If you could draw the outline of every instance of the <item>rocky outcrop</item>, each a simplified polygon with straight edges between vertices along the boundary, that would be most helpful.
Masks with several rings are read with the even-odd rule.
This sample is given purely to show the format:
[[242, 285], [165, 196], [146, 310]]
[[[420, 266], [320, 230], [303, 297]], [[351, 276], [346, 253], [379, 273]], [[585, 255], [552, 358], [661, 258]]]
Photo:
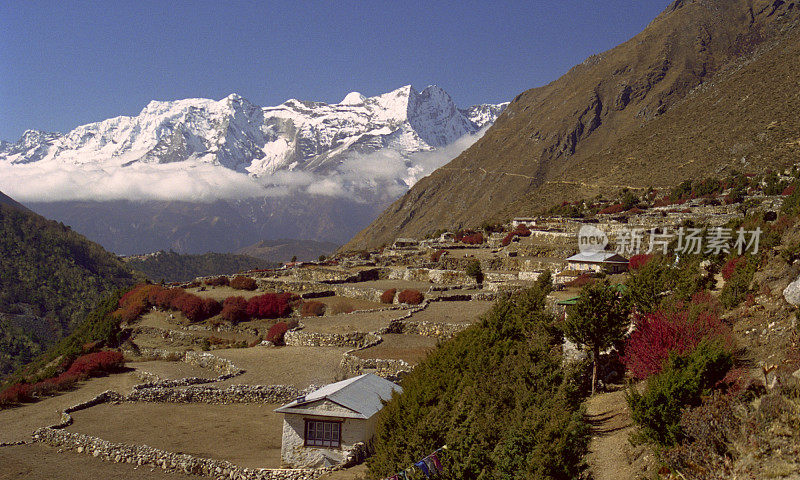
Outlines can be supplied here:
[[800, 277], [799, 277], [787, 286], [783, 291], [783, 295], [785, 299], [789, 304], [797, 306], [800, 305]]

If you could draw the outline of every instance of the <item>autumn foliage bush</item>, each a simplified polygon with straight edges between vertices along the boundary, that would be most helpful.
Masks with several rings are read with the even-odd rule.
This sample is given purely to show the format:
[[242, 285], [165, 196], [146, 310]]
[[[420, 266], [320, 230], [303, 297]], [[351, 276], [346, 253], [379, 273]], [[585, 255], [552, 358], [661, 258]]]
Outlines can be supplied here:
[[596, 280], [591, 274], [585, 273], [575, 278], [575, 279], [565, 283], [565, 287], [582, 287], [589, 284], [594, 283]]
[[417, 290], [413, 289], [407, 289], [400, 292], [398, 296], [398, 302], [412, 305], [416, 305], [421, 304], [424, 298], [422, 293]]
[[484, 236], [480, 233], [473, 233], [462, 237], [461, 242], [465, 244], [479, 245], [484, 243]]
[[302, 316], [306, 317], [313, 316], [323, 316], [327, 307], [324, 303], [317, 301], [304, 302], [301, 308], [301, 312]]
[[165, 288], [159, 285], [143, 285], [133, 289], [122, 297], [119, 302], [119, 309], [114, 313], [121, 318], [130, 321], [142, 314], [148, 306], [155, 306], [167, 310], [179, 310], [191, 321], [195, 322], [204, 320], [220, 313], [222, 307], [218, 301], [210, 298], [203, 298], [187, 292], [180, 288]]
[[679, 305], [674, 311], [666, 312], [661, 310], [636, 318], [634, 322], [635, 328], [625, 344], [624, 353], [621, 359], [625, 366], [636, 378], [645, 379], [660, 373], [666, 361], [671, 354], [684, 355], [692, 351], [704, 340], [715, 341], [727, 349], [732, 349], [732, 334], [729, 327], [720, 320], [718, 303], [704, 291], [695, 295], [688, 305]]
[[431, 261], [433, 262], [437, 262], [439, 261], [443, 254], [447, 253], [447, 251], [445, 250], [436, 250], [438, 251], [432, 253], [431, 256]]
[[394, 303], [394, 299], [398, 289], [392, 288], [384, 291], [381, 295], [380, 299], [381, 303], [387, 304], [391, 304]]
[[509, 232], [503, 239], [501, 242], [501, 246], [503, 246], [503, 247], [507, 246], [512, 242], [514, 237], [515, 237], [515, 232]]
[[124, 366], [124, 356], [118, 351], [101, 351], [80, 356], [71, 363], [68, 369], [56, 376], [33, 383], [17, 383], [12, 385], [0, 392], [0, 406], [6, 406], [26, 402], [32, 402], [38, 397], [71, 388], [79, 381], [95, 376], [99, 376], [116, 371]]
[[251, 291], [256, 290], [257, 286], [256, 282], [253, 278], [245, 276], [235, 276], [230, 282], [230, 286], [235, 289]]
[[226, 298], [223, 303], [222, 306], [221, 316], [226, 320], [234, 324], [249, 320], [249, 316], [247, 312], [248, 301], [243, 297], [237, 296]]
[[227, 276], [219, 276], [204, 280], [204, 284], [210, 286], [227, 286], [231, 283]]
[[623, 212], [625, 208], [623, 204], [617, 204], [606, 207], [598, 212], [600, 214], [615, 214]]
[[286, 316], [290, 313], [291, 309], [290, 301], [292, 300], [292, 294], [288, 293], [282, 293], [280, 294], [272, 293], [265, 294], [253, 297], [248, 301], [247, 310], [247, 314], [252, 317], [259, 318], [278, 318]]
[[653, 258], [653, 254], [638, 254], [632, 256], [629, 261], [629, 270], [638, 270], [644, 266]]
[[285, 322], [278, 322], [271, 327], [268, 332], [266, 336], [266, 340], [276, 345], [282, 344], [285, 333], [289, 330], [288, 324]]
[[737, 267], [746, 263], [745, 257], [733, 257], [727, 261], [724, 265], [721, 270], [721, 274], [723, 279], [727, 281], [731, 279], [736, 271]]

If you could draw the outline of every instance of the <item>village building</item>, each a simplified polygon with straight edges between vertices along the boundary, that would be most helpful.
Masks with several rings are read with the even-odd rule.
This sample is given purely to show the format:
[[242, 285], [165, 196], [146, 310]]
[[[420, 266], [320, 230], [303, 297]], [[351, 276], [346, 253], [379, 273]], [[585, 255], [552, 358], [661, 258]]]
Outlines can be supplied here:
[[393, 249], [403, 249], [416, 248], [419, 246], [419, 242], [417, 240], [408, 238], [399, 238], [395, 240], [392, 246]]
[[512, 219], [510, 225], [512, 229], [516, 229], [518, 226], [523, 225], [530, 227], [536, 225], [537, 218], [532, 217], [517, 217]]
[[566, 259], [570, 270], [614, 273], [627, 272], [629, 260], [614, 252], [602, 251], [597, 252], [581, 252]]
[[275, 410], [284, 415], [281, 455], [283, 464], [296, 468], [320, 468], [333, 466], [344, 462], [356, 444], [367, 444], [374, 437], [377, 414], [383, 407], [384, 402], [390, 400], [393, 392], [402, 393], [401, 387], [381, 377], [370, 373], [328, 385], [295, 400]]

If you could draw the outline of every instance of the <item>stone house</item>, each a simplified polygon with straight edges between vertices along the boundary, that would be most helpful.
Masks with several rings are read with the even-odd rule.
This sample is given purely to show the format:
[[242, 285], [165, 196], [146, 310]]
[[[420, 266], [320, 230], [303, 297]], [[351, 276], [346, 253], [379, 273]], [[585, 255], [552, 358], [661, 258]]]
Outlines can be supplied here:
[[598, 252], [581, 252], [571, 257], [567, 258], [568, 268], [572, 270], [601, 272], [602, 271], [610, 273], [621, 273], [627, 271], [629, 260], [614, 252], [600, 251]]
[[320, 468], [333, 466], [344, 462], [357, 444], [368, 444], [374, 436], [377, 414], [391, 397], [393, 392], [402, 393], [401, 387], [372, 373], [358, 376], [328, 385], [278, 408], [274, 411], [284, 414], [281, 454], [283, 465], [296, 468]]

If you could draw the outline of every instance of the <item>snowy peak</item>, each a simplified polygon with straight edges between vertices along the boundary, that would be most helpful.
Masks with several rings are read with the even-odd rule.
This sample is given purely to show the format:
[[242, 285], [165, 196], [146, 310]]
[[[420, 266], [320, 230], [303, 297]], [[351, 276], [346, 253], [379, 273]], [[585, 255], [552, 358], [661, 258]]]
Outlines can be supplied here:
[[64, 135], [28, 130], [15, 144], [0, 143], [0, 166], [44, 161], [99, 168], [182, 162], [216, 165], [261, 177], [272, 175], [281, 170], [303, 170], [322, 171], [339, 166], [344, 160], [386, 149], [391, 150], [406, 158], [417, 152], [433, 150], [450, 144], [467, 134], [474, 134], [497, 117], [506, 105], [481, 105], [459, 109], [448, 94], [438, 86], [430, 86], [418, 93], [410, 84], [393, 91], [369, 98], [358, 92], [350, 92], [338, 105], [292, 99], [274, 107], [258, 107], [234, 92], [219, 101], [197, 98], [169, 101], [150, 101], [136, 117], [121, 116], [81, 126]]

